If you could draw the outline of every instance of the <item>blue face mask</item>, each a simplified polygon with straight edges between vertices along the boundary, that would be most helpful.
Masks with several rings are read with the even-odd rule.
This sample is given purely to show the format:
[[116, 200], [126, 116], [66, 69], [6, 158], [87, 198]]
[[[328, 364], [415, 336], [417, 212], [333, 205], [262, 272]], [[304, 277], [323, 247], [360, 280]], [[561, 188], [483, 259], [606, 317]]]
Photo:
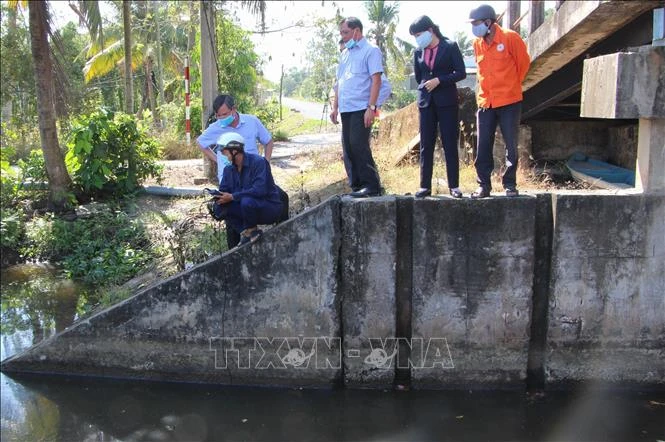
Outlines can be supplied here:
[[221, 162], [221, 167], [223, 168], [231, 164], [231, 163], [227, 157], [223, 154], [220, 153], [220, 155], [218, 155], [218, 162]]
[[353, 35], [355, 35], [355, 30], [353, 30], [352, 38], [349, 40], [345, 42], [345, 47], [350, 50], [351, 49], [356, 46], [357, 42], [358, 41], [354, 40]]
[[222, 119], [220, 119], [217, 121], [220, 126], [222, 127], [226, 127], [230, 125], [233, 121], [234, 119], [234, 115], [232, 114]]
[[419, 35], [415, 37], [417, 46], [422, 50], [429, 46], [433, 39], [432, 34], [430, 31], [424, 31]]
[[477, 37], [481, 37], [481, 38], [487, 35], [489, 28], [484, 22], [478, 25], [472, 25], [472, 33]]

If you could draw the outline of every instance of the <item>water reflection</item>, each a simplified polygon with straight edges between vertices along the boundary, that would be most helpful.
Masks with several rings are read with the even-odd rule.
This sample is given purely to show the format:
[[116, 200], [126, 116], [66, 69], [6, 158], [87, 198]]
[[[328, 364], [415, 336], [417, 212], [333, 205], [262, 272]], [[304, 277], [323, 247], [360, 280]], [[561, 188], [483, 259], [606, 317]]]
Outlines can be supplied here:
[[48, 337], [54, 332], [60, 332], [73, 323], [76, 316], [79, 297], [87, 292], [83, 286], [65, 278], [60, 270], [47, 264], [21, 264], [2, 270], [0, 275], [1, 279], [2, 309], [0, 320], [2, 335], [7, 336], [19, 331], [32, 330], [33, 345]]
[[[577, 393], [555, 392], [531, 402], [522, 392], [419, 391], [409, 392], [351, 390], [300, 390], [233, 388], [197, 385], [142, 383], [57, 378], [49, 380], [27, 378], [20, 381], [43, 401], [35, 405], [34, 419], [40, 419], [36, 435], [55, 435], [58, 440], [88, 440], [93, 436], [98, 440], [144, 441], [149, 440], [215, 441], [256, 440], [262, 441], [285, 440], [321, 441], [362, 440], [408, 441], [423, 440], [615, 440], [620, 441], [641, 439], [656, 440], [663, 437], [663, 409], [649, 403], [657, 398], [657, 393], [618, 393], [591, 391]], [[577, 404], [613, 404], [609, 407], [585, 408], [584, 413], [569, 413], [578, 409]], [[46, 413], [37, 418], [37, 412]]]

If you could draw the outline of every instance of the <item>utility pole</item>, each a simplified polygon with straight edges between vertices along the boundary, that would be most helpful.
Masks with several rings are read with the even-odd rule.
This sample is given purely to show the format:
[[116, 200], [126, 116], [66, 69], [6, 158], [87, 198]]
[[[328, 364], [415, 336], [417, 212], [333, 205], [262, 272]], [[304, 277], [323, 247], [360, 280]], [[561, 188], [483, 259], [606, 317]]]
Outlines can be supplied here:
[[[208, 117], [212, 111], [212, 103], [217, 94], [217, 75], [215, 58], [216, 38], [215, 30], [216, 26], [214, 2], [201, 0], [200, 5], [201, 49], [201, 77], [202, 109], [201, 113], [202, 123], [202, 129], [204, 129], [207, 122]], [[204, 154], [204, 173], [206, 177], [216, 180], [216, 164], [213, 164]]]
[[284, 66], [282, 63], [281, 68], [280, 84], [279, 97], [279, 111], [280, 121], [282, 121], [282, 94], [283, 86], [284, 70]]

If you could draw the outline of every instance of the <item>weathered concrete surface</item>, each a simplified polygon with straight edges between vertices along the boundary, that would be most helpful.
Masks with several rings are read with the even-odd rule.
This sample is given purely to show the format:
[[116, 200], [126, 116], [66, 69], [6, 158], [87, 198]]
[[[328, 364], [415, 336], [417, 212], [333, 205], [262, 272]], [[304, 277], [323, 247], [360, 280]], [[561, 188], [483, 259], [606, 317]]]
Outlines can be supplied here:
[[[638, 146], [638, 124], [629, 124], [625, 125], [615, 126], [608, 129], [609, 140], [608, 149], [608, 161], [613, 164], [629, 169], [634, 170], [636, 166]], [[664, 160], [660, 165], [665, 163]]]
[[413, 297], [412, 340], [422, 339], [425, 346], [413, 350], [411, 358], [415, 366], [412, 370], [412, 384], [419, 388], [431, 387], [441, 388], [467, 384], [516, 384], [524, 380], [526, 375], [534, 259], [535, 197], [493, 198], [482, 200], [415, 200], [413, 212]]
[[552, 273], [547, 344], [546, 378], [548, 382], [583, 381], [597, 381], [665, 383], [665, 222], [665, 197], [661, 195], [556, 195], [554, 202], [555, 221], [553, 243]]
[[395, 296], [396, 278], [395, 260], [398, 253], [396, 245], [396, 202], [394, 197], [381, 197], [365, 201], [343, 198], [341, 207], [342, 227], [342, 243], [340, 257], [343, 345], [345, 386], [357, 387], [392, 388], [395, 372], [396, 300]]
[[328, 386], [341, 380], [340, 309], [337, 284], [337, 257], [340, 244], [339, 229], [339, 200], [333, 199], [307, 213], [267, 231], [259, 242], [210, 260], [184, 273], [178, 275], [82, 322], [3, 364], [3, 371], [58, 373], [231, 384], [270, 384]]
[[665, 174], [663, 170], [665, 166], [665, 119], [639, 119], [639, 125], [637, 153], [636, 176], [636, 189], [648, 193], [665, 193]]
[[665, 119], [665, 47], [645, 46], [634, 51], [615, 53], [584, 60], [581, 108], [581, 116], [589, 118], [654, 118]]
[[564, 2], [556, 13], [531, 34], [527, 40], [528, 51], [532, 59], [532, 64], [522, 87], [526, 91], [585, 52], [596, 43], [611, 35], [645, 12], [658, 7], [659, 2], [643, 1], [601, 1], [597, 0], [573, 1], [569, 0]]

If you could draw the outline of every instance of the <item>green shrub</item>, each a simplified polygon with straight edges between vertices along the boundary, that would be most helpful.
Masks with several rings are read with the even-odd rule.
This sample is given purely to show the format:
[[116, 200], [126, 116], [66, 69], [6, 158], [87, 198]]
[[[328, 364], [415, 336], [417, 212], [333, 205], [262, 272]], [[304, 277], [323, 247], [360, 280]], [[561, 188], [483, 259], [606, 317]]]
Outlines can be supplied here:
[[289, 141], [289, 136], [287, 131], [280, 129], [278, 129], [273, 132], [273, 140], [276, 141]]
[[18, 250], [25, 228], [23, 217], [20, 211], [4, 207], [0, 209], [0, 243], [2, 247], [14, 250]]
[[9, 160], [13, 156], [15, 152], [13, 148], [3, 146], [0, 150], [0, 207], [6, 208], [15, 206], [17, 202], [20, 182], [18, 176], [18, 172], [11, 167]]
[[28, 258], [51, 262], [62, 266], [68, 277], [78, 279], [89, 284], [104, 285], [124, 282], [142, 271], [152, 259], [151, 249], [145, 229], [139, 222], [132, 220], [123, 212], [99, 214], [94, 218], [71, 221], [66, 221], [50, 216], [36, 218], [26, 225], [26, 243], [22, 249], [22, 254]]
[[65, 158], [69, 173], [75, 185], [80, 186], [87, 195], [96, 196], [110, 194], [120, 197], [135, 191], [143, 180], [149, 176], [161, 177], [162, 166], [156, 164], [161, 154], [158, 144], [153, 138], [149, 137], [133, 116], [132, 116], [103, 109], [88, 116], [84, 116], [75, 121], [67, 145], [68, 151]]
[[9, 148], [11, 153], [10, 155], [3, 154], [3, 159], [11, 163], [15, 163], [18, 159], [27, 158], [30, 152], [36, 150], [41, 150], [41, 143], [38, 125], [34, 121], [24, 122], [19, 122], [12, 118], [11, 123], [3, 121], [0, 124], [0, 145], [2, 149]]
[[254, 115], [270, 130], [274, 129], [275, 125], [279, 122], [279, 103], [274, 99], [269, 101], [263, 106], [259, 107], [254, 111]]
[[389, 111], [400, 109], [410, 104], [416, 100], [416, 91], [407, 90], [402, 87], [395, 87], [392, 92], [391, 96], [382, 107], [384, 110]]
[[29, 153], [26, 160], [19, 159], [17, 163], [21, 173], [20, 175], [23, 181], [30, 181], [34, 183], [41, 183], [48, 182], [48, 178], [46, 170], [44, 157], [41, 149], [37, 150], [34, 150]]

